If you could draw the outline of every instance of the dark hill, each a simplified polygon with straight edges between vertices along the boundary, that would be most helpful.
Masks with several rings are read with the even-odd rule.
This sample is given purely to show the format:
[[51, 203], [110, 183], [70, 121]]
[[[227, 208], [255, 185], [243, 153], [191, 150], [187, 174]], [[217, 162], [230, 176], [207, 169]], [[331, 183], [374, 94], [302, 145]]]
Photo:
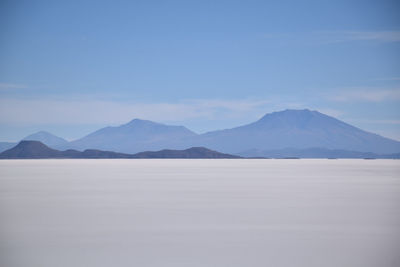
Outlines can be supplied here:
[[62, 157], [61, 151], [49, 148], [49, 147], [38, 141], [20, 141], [16, 146], [1, 153], [0, 154], [0, 158], [5, 158], [14, 159], [21, 158], [19, 159], [30, 158], [57, 158]]
[[202, 147], [194, 147], [184, 150], [168, 150], [168, 149], [155, 152], [149, 151], [145, 152], [141, 152], [134, 155], [137, 158], [240, 158], [239, 156], [229, 155], [231, 154], [226, 154], [215, 151]]

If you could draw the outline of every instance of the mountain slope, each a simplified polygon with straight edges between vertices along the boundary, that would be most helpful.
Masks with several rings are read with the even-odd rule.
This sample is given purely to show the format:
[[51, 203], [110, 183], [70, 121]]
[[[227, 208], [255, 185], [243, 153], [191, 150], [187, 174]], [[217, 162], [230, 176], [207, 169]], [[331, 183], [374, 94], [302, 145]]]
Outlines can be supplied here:
[[334, 118], [315, 111], [305, 110], [286, 110], [284, 111], [271, 113], [266, 115], [256, 122], [239, 127], [224, 130], [209, 132], [200, 136], [193, 145], [200, 145], [228, 153], [239, 153], [243, 151], [254, 149], [263, 150], [283, 149], [288, 147], [292, 148], [301, 149], [315, 147], [330, 149], [338, 149], [385, 154], [400, 152], [400, 142], [379, 136], [375, 134], [364, 131]]
[[135, 119], [128, 123], [117, 127], [105, 127], [82, 138], [72, 142], [68, 146], [68, 148], [81, 149], [94, 148], [98, 149], [115, 151], [129, 153], [133, 153], [150, 150], [158, 150], [168, 148], [184, 148], [181, 145], [181, 140], [198, 135], [182, 126], [171, 126], [144, 120]]
[[17, 145], [10, 149], [0, 153], [0, 159], [35, 159], [58, 158], [86, 158], [90, 159], [111, 158], [185, 158], [240, 158], [237, 156], [220, 153], [219, 152], [200, 147], [195, 147], [184, 150], [164, 150], [152, 152], [151, 151], [134, 154], [117, 153], [110, 151], [104, 151], [92, 149], [88, 149], [82, 152], [74, 150], [61, 151], [49, 148], [49, 147], [38, 141], [22, 141]]
[[0, 142], [0, 153], [13, 147], [18, 143], [6, 142]]
[[48, 146], [53, 147], [51, 148], [56, 148], [64, 146], [68, 144], [68, 141], [60, 137], [54, 135], [48, 132], [44, 131], [39, 131], [39, 132], [32, 134], [22, 139], [23, 140], [28, 140], [39, 141]]

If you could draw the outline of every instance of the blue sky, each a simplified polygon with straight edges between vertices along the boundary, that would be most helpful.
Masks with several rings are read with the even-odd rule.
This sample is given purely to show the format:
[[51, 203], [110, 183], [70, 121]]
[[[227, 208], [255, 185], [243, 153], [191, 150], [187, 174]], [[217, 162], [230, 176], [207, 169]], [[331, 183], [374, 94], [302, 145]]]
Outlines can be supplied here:
[[148, 1], [4, 1], [0, 1], [0, 141], [15, 141], [36, 131], [47, 130], [66, 139], [78, 138], [103, 126], [122, 124], [134, 118], [148, 119], [164, 123], [184, 125], [199, 133], [216, 129], [227, 128], [254, 121], [266, 113], [289, 108], [309, 108], [331, 115], [363, 129], [400, 140], [400, 15], [400, 2], [383, 0], [367, 1]]

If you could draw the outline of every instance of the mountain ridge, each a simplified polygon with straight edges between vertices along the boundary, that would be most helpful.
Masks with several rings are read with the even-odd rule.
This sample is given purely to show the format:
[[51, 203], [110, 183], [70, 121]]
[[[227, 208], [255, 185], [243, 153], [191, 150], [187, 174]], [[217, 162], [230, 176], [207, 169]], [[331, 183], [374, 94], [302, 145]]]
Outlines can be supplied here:
[[1, 153], [0, 154], [0, 159], [75, 159], [97, 159], [104, 158], [102, 159], [121, 158], [131, 159], [152, 158], [196, 158], [198, 159], [213, 158], [229, 159], [240, 158], [240, 156], [232, 155], [218, 152], [202, 147], [194, 147], [183, 150], [171, 150], [147, 151], [134, 154], [128, 154], [109, 151], [105, 151], [94, 149], [87, 149], [83, 151], [79, 151], [70, 149], [63, 151], [52, 149], [39, 141], [21, 140], [16, 146]]
[[[147, 120], [134, 119], [125, 124], [114, 127], [110, 126], [102, 128], [76, 140], [60, 145], [48, 146], [59, 149], [74, 149], [78, 150], [93, 149], [131, 154], [146, 151], [156, 151], [166, 149], [177, 150], [189, 147], [205, 147], [225, 153], [240, 155], [244, 151], [259, 151], [250, 156], [256, 156], [262, 151], [284, 150], [288, 147], [299, 151], [311, 148], [321, 148], [329, 150], [342, 150], [366, 153], [385, 154], [400, 153], [400, 142], [372, 133], [363, 130], [335, 118], [316, 111], [306, 109], [300, 110], [289, 109], [266, 114], [256, 121], [233, 128], [219, 130], [198, 134], [182, 126], [168, 125]], [[5, 148], [9, 148], [11, 144], [5, 144]]]
[[128, 154], [109, 151], [105, 151], [94, 149], [87, 149], [83, 151], [72, 150], [72, 149], [62, 151], [50, 148], [39, 141], [22, 140], [16, 146], [1, 153], [0, 154], [0, 159], [219, 159], [256, 158], [271, 158], [284, 159], [289, 158], [293, 159], [298, 158], [321, 158], [336, 159], [340, 158], [359, 159], [400, 159], [400, 153], [397, 153], [384, 155], [367, 152], [363, 152], [340, 150], [332, 150], [321, 148], [298, 149], [288, 148], [280, 150], [260, 151], [244, 151], [238, 155], [234, 155], [222, 153], [202, 147], [193, 147], [183, 150], [174, 150], [166, 149], [158, 151], [146, 151], [133, 154]]

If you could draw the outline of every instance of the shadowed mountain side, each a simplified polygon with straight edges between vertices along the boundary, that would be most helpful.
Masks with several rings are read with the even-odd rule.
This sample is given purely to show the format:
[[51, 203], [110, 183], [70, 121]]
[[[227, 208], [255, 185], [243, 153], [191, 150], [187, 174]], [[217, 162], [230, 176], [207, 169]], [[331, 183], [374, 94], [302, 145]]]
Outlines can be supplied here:
[[221, 153], [200, 147], [195, 147], [184, 150], [165, 150], [153, 152], [143, 152], [136, 154], [129, 154], [98, 150], [92, 149], [88, 149], [82, 152], [75, 150], [71, 150], [61, 151], [50, 148], [39, 141], [22, 141], [17, 145], [10, 149], [0, 153], [0, 159], [35, 159], [58, 158], [90, 158], [94, 159], [107, 158], [162, 158], [241, 158], [237, 156]]
[[185, 148], [182, 140], [191, 137], [197, 136], [197, 134], [182, 126], [174, 126], [166, 125], [145, 120], [135, 119], [128, 123], [117, 127], [105, 127], [82, 138], [69, 143], [69, 144], [63, 148], [71, 148], [81, 150], [92, 148], [116, 151], [126, 153], [135, 153], [143, 151], [155, 150], [159, 150], [167, 148], [181, 149]]

